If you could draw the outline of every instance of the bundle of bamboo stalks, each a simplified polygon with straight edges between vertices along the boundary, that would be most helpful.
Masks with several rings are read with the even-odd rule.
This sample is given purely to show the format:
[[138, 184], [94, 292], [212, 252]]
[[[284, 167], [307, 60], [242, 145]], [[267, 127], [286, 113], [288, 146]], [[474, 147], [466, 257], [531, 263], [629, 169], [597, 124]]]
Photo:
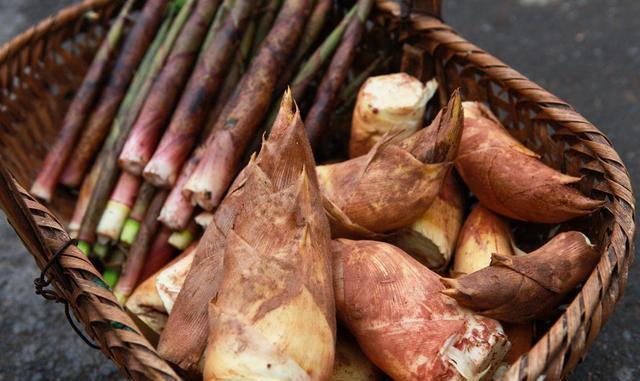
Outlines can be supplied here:
[[[373, 0], [359, 0], [349, 8], [327, 0], [217, 0], [147, 0], [130, 27], [126, 22], [135, 11], [134, 0], [128, 0], [111, 26], [71, 104], [60, 131], [31, 190], [34, 195], [48, 202], [60, 186], [79, 190], [69, 229], [79, 240], [79, 247], [102, 269], [106, 283], [158, 343], [158, 352], [189, 376], [201, 374], [207, 379], [377, 380], [385, 373], [397, 380], [482, 380], [530, 348], [536, 321], [548, 319], [594, 268], [598, 253], [584, 234], [574, 231], [559, 233], [528, 254], [518, 248], [511, 226], [521, 223], [558, 223], [594, 212], [605, 202], [586, 197], [572, 185], [580, 180], [549, 167], [508, 133], [485, 105], [464, 101], [456, 89], [446, 103], [433, 97], [439, 87], [435, 79], [424, 82], [405, 72], [394, 72], [382, 52], [365, 66], [352, 64], [362, 44], [374, 32], [368, 26]], [[327, 135], [346, 143], [338, 151], [326, 143]], [[336, 312], [345, 329], [336, 330]]]

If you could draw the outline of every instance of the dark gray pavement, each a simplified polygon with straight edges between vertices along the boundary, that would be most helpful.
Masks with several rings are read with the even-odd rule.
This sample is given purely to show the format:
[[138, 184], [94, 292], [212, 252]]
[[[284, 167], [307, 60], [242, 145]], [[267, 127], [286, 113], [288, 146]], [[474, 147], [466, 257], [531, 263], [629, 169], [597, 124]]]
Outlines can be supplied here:
[[[640, 0], [445, 0], [445, 19], [471, 41], [495, 55], [539, 84], [570, 103], [611, 138], [634, 179], [634, 189], [640, 189], [640, 23]], [[0, 346], [0, 381], [27, 380], [123, 380], [114, 366], [101, 354], [86, 347], [66, 325], [62, 305], [48, 303], [33, 294], [32, 281], [39, 271], [4, 219], [0, 224]], [[570, 381], [632, 381], [640, 379], [640, 295], [639, 267], [636, 263], [632, 271], [626, 293], [586, 359], [576, 370]], [[69, 0], [0, 0], [0, 44], [34, 23], [73, 1]]]

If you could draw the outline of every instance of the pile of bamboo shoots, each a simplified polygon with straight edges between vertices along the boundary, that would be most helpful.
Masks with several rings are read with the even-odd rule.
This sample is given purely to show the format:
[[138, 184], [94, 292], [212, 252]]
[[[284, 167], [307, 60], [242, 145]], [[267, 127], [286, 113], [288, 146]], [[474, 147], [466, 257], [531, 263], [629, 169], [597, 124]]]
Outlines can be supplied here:
[[[514, 139], [484, 103], [464, 102], [457, 89], [432, 119], [428, 110], [438, 108], [436, 79], [424, 82], [393, 67], [381, 56], [364, 67], [352, 65], [368, 32], [373, 0], [359, 0], [349, 10], [330, 0], [200, 0], [147, 0], [139, 11], [127, 0], [109, 29], [73, 101], [30, 192], [49, 203], [57, 192], [77, 191], [78, 197], [68, 228], [86, 254], [103, 270], [104, 281], [157, 343], [158, 352], [188, 376], [210, 380], [383, 380], [484, 380], [528, 350], [533, 343], [536, 323], [557, 317], [558, 308], [591, 273], [600, 255], [583, 232], [562, 231], [529, 253], [520, 250], [512, 226], [520, 223], [557, 224], [594, 212], [605, 203], [585, 196], [573, 185], [582, 179], [561, 173], [541, 162], [540, 156]], [[325, 156], [323, 141], [328, 133], [344, 134], [346, 160]], [[337, 114], [350, 115], [350, 131], [332, 129]], [[318, 156], [327, 161], [316, 166]]]

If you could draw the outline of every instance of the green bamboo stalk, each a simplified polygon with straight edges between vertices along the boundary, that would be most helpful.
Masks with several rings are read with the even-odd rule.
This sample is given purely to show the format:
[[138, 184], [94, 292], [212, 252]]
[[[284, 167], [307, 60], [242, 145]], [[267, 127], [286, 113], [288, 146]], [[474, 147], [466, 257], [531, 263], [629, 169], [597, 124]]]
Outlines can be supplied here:
[[359, 0], [357, 4], [357, 15], [350, 20], [336, 53], [334, 54], [317, 91], [312, 107], [309, 111], [305, 119], [305, 128], [311, 144], [313, 146], [317, 145], [328, 123], [330, 115], [335, 111], [339, 91], [346, 79], [348, 71], [355, 55], [355, 51], [364, 31], [365, 24], [370, 12], [374, 0]]
[[97, 242], [93, 245], [93, 249], [92, 251], [97, 257], [99, 259], [102, 261], [106, 258], [109, 253], [109, 249], [110, 249], [108, 244], [104, 244], [99, 242]]
[[264, 12], [260, 18], [257, 24], [255, 33], [254, 38], [251, 49], [251, 56], [254, 56], [258, 50], [262, 42], [269, 32], [279, 9], [284, 1], [282, 0], [264, 0], [262, 6]]
[[[155, 78], [160, 72], [181, 28], [193, 7], [193, 0], [189, 0], [180, 10], [178, 14], [174, 19], [172, 12], [176, 10], [175, 6], [171, 7], [170, 13], [164, 21], [143, 61], [143, 65], [137, 73], [120, 107], [108, 136], [92, 169], [99, 174], [100, 182], [93, 191], [83, 220], [80, 232], [80, 239], [93, 241], [97, 225], [119, 174], [117, 167], [117, 158], [123, 146]], [[149, 66], [144, 66], [146, 60]]]
[[293, 98], [297, 100], [302, 98], [307, 86], [313, 79], [316, 74], [324, 64], [327, 61], [331, 58], [341, 41], [346, 29], [359, 6], [355, 5], [344, 17], [340, 23], [330, 34], [320, 46], [313, 53], [302, 67], [297, 73], [290, 85]]

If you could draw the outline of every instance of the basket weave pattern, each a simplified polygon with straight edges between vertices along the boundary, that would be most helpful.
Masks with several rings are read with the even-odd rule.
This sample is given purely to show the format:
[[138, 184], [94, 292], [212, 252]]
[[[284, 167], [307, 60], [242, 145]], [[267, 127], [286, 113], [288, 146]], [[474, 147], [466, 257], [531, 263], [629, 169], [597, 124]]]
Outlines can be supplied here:
[[[585, 354], [613, 310], [625, 287], [630, 264], [633, 260], [634, 200], [628, 173], [607, 137], [564, 102], [541, 88], [488, 53], [468, 42], [437, 17], [440, 11], [440, 0], [417, 1], [412, 14], [404, 14], [397, 1], [379, 0], [375, 3], [380, 14], [389, 20], [389, 28], [399, 29], [411, 48], [424, 53], [418, 65], [425, 77], [435, 75], [441, 85], [440, 92], [441, 104], [452, 90], [460, 87], [466, 100], [485, 101], [516, 138], [541, 155], [546, 163], [569, 174], [582, 177], [579, 187], [588, 196], [609, 201], [607, 206], [595, 215], [563, 225], [561, 229], [574, 228], [587, 232], [603, 255], [599, 264], [565, 311], [531, 350], [511, 367], [503, 379], [535, 381], [543, 373], [549, 381], [564, 378]], [[106, 24], [115, 14], [120, 3], [107, 0], [90, 0], [66, 9], [25, 32], [0, 49], [0, 203], [9, 220], [40, 268], [44, 268], [54, 252], [70, 239], [62, 224], [68, 218], [74, 200], [70, 194], [58, 191], [49, 210], [25, 191], [34, 179], [46, 153], [48, 143], [52, 142], [75, 89], [81, 80], [104, 33]], [[76, 317], [105, 354], [111, 358], [129, 378], [137, 380], [180, 380], [172, 368], [160, 358], [110, 292], [93, 281], [101, 275], [75, 246], [66, 249], [56, 265], [47, 274], [59, 296], [68, 301]]]

